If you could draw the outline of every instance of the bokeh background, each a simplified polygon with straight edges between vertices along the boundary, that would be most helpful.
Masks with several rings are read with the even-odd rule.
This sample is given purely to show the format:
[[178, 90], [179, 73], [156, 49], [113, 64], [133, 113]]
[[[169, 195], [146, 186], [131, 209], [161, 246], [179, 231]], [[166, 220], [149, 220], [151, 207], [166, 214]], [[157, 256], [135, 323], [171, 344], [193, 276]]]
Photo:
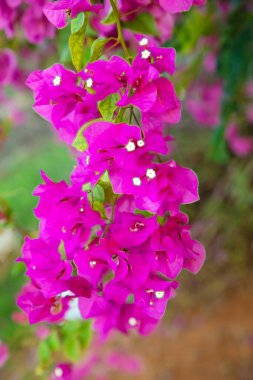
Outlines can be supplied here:
[[[185, 207], [193, 226], [193, 235], [205, 245], [207, 252], [206, 262], [200, 273], [194, 277], [183, 272], [180, 279], [182, 284], [177, 293], [177, 297], [170, 302], [163, 323], [152, 336], [143, 338], [134, 335], [126, 337], [115, 335], [101, 349], [101, 358], [109, 350], [136, 355], [128, 367], [133, 374], [124, 374], [125, 361], [121, 358], [124, 364], [112, 365], [109, 379], [170, 380], [253, 380], [253, 215], [253, 5], [251, 1], [209, 1], [204, 10], [195, 8], [188, 13], [173, 20], [174, 26], [163, 44], [177, 48], [178, 68], [174, 81], [183, 104], [183, 117], [180, 125], [166, 128], [175, 137], [173, 156], [181, 165], [193, 168], [199, 174], [201, 202]], [[38, 224], [32, 213], [37, 201], [32, 195], [33, 190], [40, 182], [40, 169], [44, 170], [54, 180], [68, 179], [74, 161], [71, 151], [57, 139], [50, 126], [32, 111], [32, 96], [22, 83], [26, 73], [38, 67], [45, 68], [60, 58], [68, 64], [69, 55], [66, 49], [66, 32], [62, 32], [57, 36], [58, 50], [49, 42], [27, 52], [25, 43], [17, 45], [0, 35], [0, 48], [11, 47], [15, 49], [22, 72], [15, 86], [2, 86], [0, 93], [0, 276], [0, 338], [9, 348], [9, 358], [0, 370], [0, 380], [30, 380], [44, 378], [42, 368], [53, 352], [56, 359], [60, 354], [70, 359], [80, 354], [74, 342], [65, 342], [61, 350], [56, 337], [48, 341], [46, 327], [30, 327], [15, 305], [15, 298], [25, 279], [23, 265], [15, 262], [20, 253], [23, 237], [27, 234], [36, 235]], [[108, 372], [108, 365], [99, 363], [101, 373]], [[0, 344], [0, 358], [4, 354]]]

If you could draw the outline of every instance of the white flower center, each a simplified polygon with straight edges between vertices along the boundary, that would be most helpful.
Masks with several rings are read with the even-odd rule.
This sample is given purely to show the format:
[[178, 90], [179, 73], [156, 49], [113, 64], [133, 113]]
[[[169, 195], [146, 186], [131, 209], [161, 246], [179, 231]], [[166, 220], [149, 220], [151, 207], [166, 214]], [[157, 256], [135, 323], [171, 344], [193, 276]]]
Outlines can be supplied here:
[[62, 377], [63, 373], [63, 371], [60, 367], [56, 367], [54, 371], [54, 375], [57, 377]]
[[139, 147], [143, 147], [145, 144], [146, 143], [142, 140], [138, 140], [137, 143], [138, 148]]
[[134, 151], [136, 147], [134, 142], [130, 141], [129, 141], [125, 147], [128, 152], [130, 152]]
[[86, 81], [86, 86], [89, 88], [91, 88], [93, 84], [93, 79], [92, 78], [88, 78]]
[[53, 80], [53, 85], [55, 86], [59, 86], [61, 83], [61, 77], [58, 75], [56, 75]]
[[165, 295], [165, 292], [163, 291], [156, 291], [155, 294], [156, 298], [159, 299], [163, 299]]
[[134, 186], [140, 186], [141, 184], [141, 179], [139, 177], [135, 177], [132, 179]]
[[156, 176], [156, 172], [152, 169], [147, 169], [146, 174], [146, 176], [150, 179], [154, 179]]
[[146, 38], [144, 38], [140, 40], [139, 43], [140, 46], [144, 46], [148, 44], [148, 39]]
[[150, 57], [151, 53], [149, 50], [145, 49], [146, 50], [142, 51], [141, 55], [143, 59], [148, 59]]
[[95, 268], [95, 267], [97, 263], [95, 260], [91, 260], [93, 261], [90, 261], [90, 266], [91, 268]]
[[129, 318], [128, 322], [131, 327], [135, 327], [137, 325], [137, 321], [136, 318], [132, 317], [130, 318]]

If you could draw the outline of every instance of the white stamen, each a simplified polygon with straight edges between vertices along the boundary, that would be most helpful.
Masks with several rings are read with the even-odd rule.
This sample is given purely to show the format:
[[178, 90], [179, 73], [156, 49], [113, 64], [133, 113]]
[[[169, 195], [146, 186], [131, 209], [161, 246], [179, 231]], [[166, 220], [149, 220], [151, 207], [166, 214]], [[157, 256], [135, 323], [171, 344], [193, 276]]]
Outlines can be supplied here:
[[85, 161], [87, 166], [89, 165], [90, 161], [90, 156], [87, 156]]
[[130, 152], [134, 151], [136, 147], [134, 142], [130, 141], [129, 141], [125, 147], [128, 152]]
[[36, 266], [34, 264], [32, 267], [33, 270], [36, 270]]
[[82, 207], [80, 207], [80, 212], [83, 213], [84, 212], [84, 208]]
[[136, 318], [132, 317], [130, 318], [129, 318], [128, 322], [131, 327], [135, 327], [137, 325], [137, 321]]
[[93, 84], [93, 79], [92, 78], [88, 78], [86, 81], [86, 86], [89, 88], [91, 88]]
[[147, 169], [146, 174], [146, 176], [150, 179], [154, 179], [156, 176], [156, 172], [152, 169]]
[[141, 179], [139, 177], [135, 177], [132, 179], [132, 183], [133, 181], [134, 186], [140, 186], [141, 184]]
[[85, 67], [84, 72], [87, 73], [88, 71], [87, 67], [86, 69]]
[[53, 85], [55, 86], [59, 86], [61, 83], [61, 77], [58, 75], [56, 75], [53, 80]]
[[150, 57], [151, 53], [149, 50], [145, 49], [146, 50], [142, 51], [141, 55], [143, 59], [148, 59]]
[[60, 367], [56, 367], [54, 371], [54, 375], [57, 377], [62, 377], [63, 373], [63, 371]]
[[142, 140], [138, 140], [137, 143], [138, 147], [143, 147], [145, 144], [146, 143]]
[[169, 166], [172, 167], [176, 167], [176, 162], [172, 160], [171, 162], [170, 160]]
[[155, 294], [156, 298], [159, 299], [163, 299], [165, 295], [165, 292], [163, 291], [156, 291]]
[[144, 46], [148, 44], [148, 39], [146, 38], [144, 38], [140, 40], [139, 43], [140, 46]]
[[62, 233], [66, 233], [66, 227], [64, 225], [62, 228]]

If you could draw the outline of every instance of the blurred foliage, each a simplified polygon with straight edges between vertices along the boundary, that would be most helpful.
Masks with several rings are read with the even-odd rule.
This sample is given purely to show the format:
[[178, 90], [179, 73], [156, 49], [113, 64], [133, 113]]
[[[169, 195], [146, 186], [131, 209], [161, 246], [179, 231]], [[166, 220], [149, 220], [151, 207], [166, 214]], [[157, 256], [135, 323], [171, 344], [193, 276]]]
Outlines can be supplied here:
[[37, 222], [33, 214], [33, 210], [38, 200], [32, 196], [33, 191], [36, 186], [41, 183], [40, 170], [44, 171], [55, 180], [68, 179], [73, 166], [74, 161], [67, 152], [67, 148], [62, 145], [48, 141], [41, 145], [37, 144], [34, 148], [22, 150], [15, 154], [10, 156], [5, 160], [0, 162], [0, 199], [4, 199], [8, 204], [13, 216], [15, 222], [20, 227], [29, 231], [37, 228]]

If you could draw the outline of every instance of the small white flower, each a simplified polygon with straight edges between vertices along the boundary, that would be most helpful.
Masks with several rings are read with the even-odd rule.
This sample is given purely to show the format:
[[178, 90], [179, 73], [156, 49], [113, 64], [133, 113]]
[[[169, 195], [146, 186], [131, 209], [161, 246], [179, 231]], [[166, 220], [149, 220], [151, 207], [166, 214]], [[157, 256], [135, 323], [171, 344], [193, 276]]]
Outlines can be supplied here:
[[146, 49], [142, 51], [141, 55], [143, 59], [148, 59], [150, 57], [151, 53], [149, 50]]
[[129, 318], [128, 322], [131, 327], [135, 327], [137, 325], [137, 321], [136, 318], [132, 317], [130, 318]]
[[140, 46], [144, 46], [148, 44], [148, 39], [146, 38], [144, 38], [140, 40], [139, 43]]
[[145, 144], [146, 143], [142, 140], [138, 140], [137, 143], [138, 148], [139, 147], [143, 147]]
[[146, 176], [150, 179], [154, 179], [156, 176], [156, 172], [152, 169], [147, 169], [146, 174]]
[[165, 292], [163, 291], [156, 291], [155, 294], [156, 298], [159, 299], [163, 299], [165, 295]]
[[90, 266], [91, 268], [95, 268], [95, 267], [97, 263], [94, 259], [93, 261], [90, 261]]
[[53, 85], [55, 86], [59, 86], [61, 83], [61, 77], [58, 75], [56, 75], [53, 80]]
[[60, 377], [58, 378], [62, 377], [63, 373], [63, 371], [60, 367], [56, 367], [54, 371], [55, 378], [56, 377]]
[[140, 186], [141, 184], [141, 179], [138, 177], [134, 177], [132, 180], [134, 185], [136, 186]]
[[89, 89], [90, 88], [93, 86], [93, 79], [92, 78], [88, 78], [86, 81], [86, 85]]
[[134, 142], [130, 141], [129, 141], [125, 147], [128, 152], [130, 152], [134, 151], [136, 147]]

